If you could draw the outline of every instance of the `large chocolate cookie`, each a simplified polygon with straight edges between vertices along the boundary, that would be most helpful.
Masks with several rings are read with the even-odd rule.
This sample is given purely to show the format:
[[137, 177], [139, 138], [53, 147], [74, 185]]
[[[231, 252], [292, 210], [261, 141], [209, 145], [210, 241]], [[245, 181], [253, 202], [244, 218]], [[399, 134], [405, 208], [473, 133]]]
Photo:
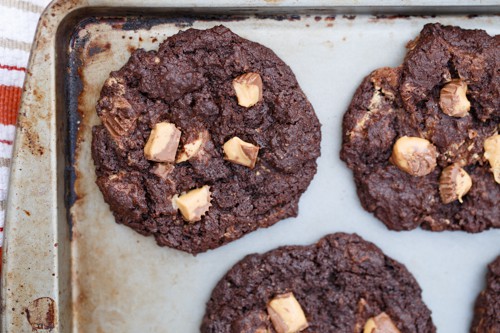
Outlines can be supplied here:
[[377, 69], [365, 78], [357, 90], [343, 120], [343, 142], [340, 156], [353, 171], [358, 194], [364, 208], [372, 212], [392, 230], [409, 230], [420, 226], [434, 231], [449, 230], [462, 230], [473, 232], [500, 227], [500, 138], [498, 134], [500, 118], [500, 36], [491, 37], [483, 30], [464, 30], [457, 27], [428, 24], [423, 29], [419, 37], [408, 44], [408, 52], [402, 65], [398, 67]]
[[500, 255], [488, 266], [487, 280], [485, 289], [481, 292], [476, 301], [475, 308], [475, 314], [470, 333], [500, 333]]
[[96, 167], [97, 183], [118, 222], [130, 226], [141, 234], [154, 235], [158, 244], [186, 251], [194, 254], [218, 247], [259, 228], [270, 226], [282, 219], [298, 215], [298, 200], [316, 173], [316, 159], [320, 154], [320, 124], [311, 105], [300, 88], [291, 69], [268, 48], [240, 37], [222, 26], [203, 31], [190, 29], [169, 38], [161, 44], [158, 51], [137, 50], [120, 70], [111, 73], [102, 90], [96, 111], [104, 124], [93, 128], [92, 154]]
[[[266, 253], [249, 255], [235, 265], [217, 284], [206, 307], [206, 311], [200, 332], [226, 333], [275, 332], [383, 332], [387, 333], [406, 332], [435, 332], [430, 311], [422, 301], [420, 288], [414, 278], [403, 265], [384, 255], [378, 247], [354, 234], [337, 233], [325, 237], [315, 244], [308, 246], [284, 246]], [[379, 328], [374, 331], [367, 329], [371, 324]]]

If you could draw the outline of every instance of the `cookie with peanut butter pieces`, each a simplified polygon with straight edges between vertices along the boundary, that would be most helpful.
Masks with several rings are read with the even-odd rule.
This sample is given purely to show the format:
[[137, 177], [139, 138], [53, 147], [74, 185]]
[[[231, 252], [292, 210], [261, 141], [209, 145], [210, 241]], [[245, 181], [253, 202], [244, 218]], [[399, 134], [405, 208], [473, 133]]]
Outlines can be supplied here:
[[188, 29], [166, 39], [157, 50], [135, 50], [123, 68], [113, 72], [104, 83], [96, 109], [102, 124], [93, 128], [92, 154], [96, 168], [97, 183], [117, 222], [129, 226], [141, 234], [154, 236], [158, 244], [195, 254], [219, 247], [259, 228], [269, 227], [284, 218], [297, 216], [299, 199], [316, 173], [316, 160], [320, 153], [320, 124], [311, 105], [302, 91], [291, 69], [268, 48], [240, 37], [222, 25], [206, 30]]
[[391, 230], [411, 230], [419, 227], [433, 231], [460, 230], [475, 233], [492, 228], [500, 228], [500, 78], [498, 74], [500, 54], [500, 36], [491, 36], [482, 30], [468, 30], [436, 23], [425, 25], [419, 36], [407, 44], [407, 54], [399, 67], [377, 69], [367, 76], [358, 88], [343, 119], [343, 139], [340, 157], [353, 172], [358, 195], [363, 207], [377, 217]]
[[215, 287], [207, 304], [201, 327], [201, 333], [332, 333], [345, 332], [368, 333], [431, 333], [436, 331], [430, 311], [422, 300], [420, 286], [405, 266], [388, 257], [375, 245], [354, 234], [337, 233], [325, 236], [315, 244], [304, 246], [284, 246], [265, 253], [248, 255], [230, 269]]

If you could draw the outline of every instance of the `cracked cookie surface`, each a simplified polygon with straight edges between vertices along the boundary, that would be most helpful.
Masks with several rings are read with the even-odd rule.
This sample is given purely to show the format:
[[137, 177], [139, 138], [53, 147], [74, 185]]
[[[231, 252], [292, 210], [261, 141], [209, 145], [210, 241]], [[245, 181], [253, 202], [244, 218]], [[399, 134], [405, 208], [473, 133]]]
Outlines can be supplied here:
[[[366, 77], [358, 88], [343, 119], [343, 141], [340, 156], [353, 172], [359, 198], [364, 208], [373, 213], [391, 230], [408, 230], [420, 227], [434, 231], [449, 230], [463, 230], [469, 232], [478, 232], [491, 228], [500, 228], [500, 185], [495, 181], [493, 170], [499, 167], [492, 166], [485, 154], [485, 142], [498, 134], [500, 122], [500, 36], [492, 37], [482, 30], [465, 30], [457, 27], [445, 26], [436, 23], [425, 25], [419, 37], [407, 44], [408, 52], [401, 67], [377, 69]], [[438, 151], [428, 174], [416, 176], [402, 170], [391, 158], [395, 144], [402, 137], [425, 139]], [[443, 188], [449, 191], [457, 188], [458, 184], [443, 184], [442, 171], [451, 166], [469, 176], [473, 185], [464, 193], [455, 196], [461, 200], [443, 200]], [[465, 89], [460, 96], [459, 88]]]
[[[421, 290], [413, 276], [403, 265], [384, 255], [378, 247], [354, 234], [336, 233], [324, 237], [315, 244], [307, 246], [284, 246], [263, 254], [253, 254], [247, 256], [231, 268], [215, 287], [206, 307], [206, 311], [200, 331], [206, 333], [276, 332], [265, 306], [278, 295], [293, 294], [305, 314], [308, 326], [300, 332], [362, 332], [369, 319], [385, 314], [400, 332], [415, 332], [428, 333], [435, 332], [430, 311], [422, 301]], [[385, 332], [399, 332], [394, 330]]]
[[[259, 228], [270, 226], [282, 219], [298, 215], [298, 200], [316, 173], [316, 159], [320, 154], [320, 124], [311, 105], [300, 88], [291, 69], [268, 48], [240, 37], [221, 25], [208, 30], [190, 29], [170, 37], [162, 43], [157, 51], [136, 50], [120, 70], [111, 73], [103, 87], [96, 109], [103, 124], [93, 128], [92, 154], [96, 168], [97, 183], [118, 222], [126, 225], [145, 235], [153, 235], [159, 245], [171, 247], [195, 254], [218, 247]], [[254, 106], [240, 107], [233, 84], [234, 78], [249, 72], [260, 74], [262, 81], [262, 97]], [[223, 144], [236, 136], [252, 147], [258, 147], [257, 159], [251, 167], [237, 164], [225, 159]], [[166, 156], [171, 159], [176, 156], [175, 162], [162, 163], [145, 158], [145, 147], [154, 127], [161, 123], [170, 137], [150, 143], [150, 159]], [[203, 208], [180, 212], [177, 208], [182, 209], [198, 200], [205, 200]], [[206, 189], [204, 198], [181, 196], [195, 189]], [[168, 146], [168, 151], [154, 151], [163, 145]], [[185, 220], [193, 215], [192, 221]]]

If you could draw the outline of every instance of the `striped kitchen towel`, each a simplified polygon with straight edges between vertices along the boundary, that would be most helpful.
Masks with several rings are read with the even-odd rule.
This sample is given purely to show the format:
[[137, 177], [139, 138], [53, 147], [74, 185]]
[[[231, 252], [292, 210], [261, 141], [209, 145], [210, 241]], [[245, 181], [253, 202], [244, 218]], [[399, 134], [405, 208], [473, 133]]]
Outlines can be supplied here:
[[31, 46], [37, 23], [41, 13], [50, 1], [46, 0], [0, 0], [0, 248], [3, 242], [3, 232], [10, 165], [17, 116], [25, 74]]

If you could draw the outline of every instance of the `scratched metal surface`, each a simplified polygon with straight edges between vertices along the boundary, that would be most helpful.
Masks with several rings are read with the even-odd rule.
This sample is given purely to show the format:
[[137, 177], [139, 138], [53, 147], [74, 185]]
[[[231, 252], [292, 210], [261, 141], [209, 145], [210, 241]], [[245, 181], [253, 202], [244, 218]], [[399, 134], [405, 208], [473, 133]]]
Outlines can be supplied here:
[[[351, 173], [339, 159], [341, 119], [357, 86], [369, 71], [382, 66], [397, 66], [403, 59], [406, 42], [415, 37], [426, 22], [435, 22], [485, 29], [491, 34], [500, 34], [500, 16], [451, 16], [377, 17], [359, 13], [361, 6], [332, 7], [325, 1], [314, 1], [322, 9], [306, 8], [291, 18], [252, 16], [238, 21], [217, 15], [199, 20], [175, 19], [146, 28], [138, 24], [135, 30], [128, 30], [107, 20], [86, 19], [86, 24], [75, 29], [75, 21], [66, 18], [72, 10], [111, 2], [61, 2], [48, 10], [42, 18], [41, 29], [47, 33], [38, 35], [21, 111], [6, 230], [7, 237], [2, 292], [2, 332], [196, 332], [212, 288], [225, 271], [246, 254], [266, 251], [284, 244], [310, 244], [329, 233], [340, 231], [357, 233], [381, 247], [387, 254], [406, 265], [421, 284], [424, 300], [433, 312], [433, 318], [439, 332], [467, 332], [471, 319], [473, 302], [483, 283], [486, 264], [500, 253], [500, 229], [473, 235], [457, 232], [432, 233], [420, 230], [399, 233], [389, 231], [377, 220], [362, 209], [356, 196]], [[203, 29], [222, 23], [242, 36], [270, 47], [293, 69], [301, 86], [313, 105], [323, 126], [322, 155], [318, 161], [318, 173], [300, 202], [299, 217], [283, 221], [268, 229], [260, 230], [221, 248], [194, 257], [179, 251], [158, 247], [151, 237], [146, 238], [125, 227], [116, 224], [95, 183], [95, 173], [90, 153], [91, 127], [99, 122], [95, 113], [95, 104], [102, 85], [110, 71], [121, 67], [135, 48], [155, 49], [160, 41], [182, 29], [190, 27]], [[65, 204], [65, 187], [72, 178], [63, 176], [70, 160], [73, 156], [76, 175], [74, 193], [78, 199], [71, 209], [73, 239], [70, 243]], [[305, 5], [294, 1], [241, 1], [242, 6], [256, 7], [259, 14], [275, 14], [274, 7]], [[198, 1], [198, 5], [221, 6], [219, 13], [232, 12], [233, 4], [222, 1]], [[66, 68], [79, 68], [79, 79], [64, 87]], [[406, 7], [387, 7], [386, 13], [406, 13], [413, 8], [409, 0]], [[81, 63], [71, 65], [61, 50], [77, 54]], [[68, 143], [71, 132], [77, 125], [79, 129], [75, 147]], [[80, 118], [68, 117], [66, 108], [78, 108]], [[481, 11], [481, 6], [463, 2], [472, 12]], [[140, 6], [161, 6], [160, 2], [151, 1]], [[117, 15], [115, 11], [103, 9], [102, 14]], [[440, 12], [429, 6], [428, 15]], [[370, 1], [360, 1], [358, 5], [369, 5]], [[441, 13], [456, 13], [450, 8]]]

